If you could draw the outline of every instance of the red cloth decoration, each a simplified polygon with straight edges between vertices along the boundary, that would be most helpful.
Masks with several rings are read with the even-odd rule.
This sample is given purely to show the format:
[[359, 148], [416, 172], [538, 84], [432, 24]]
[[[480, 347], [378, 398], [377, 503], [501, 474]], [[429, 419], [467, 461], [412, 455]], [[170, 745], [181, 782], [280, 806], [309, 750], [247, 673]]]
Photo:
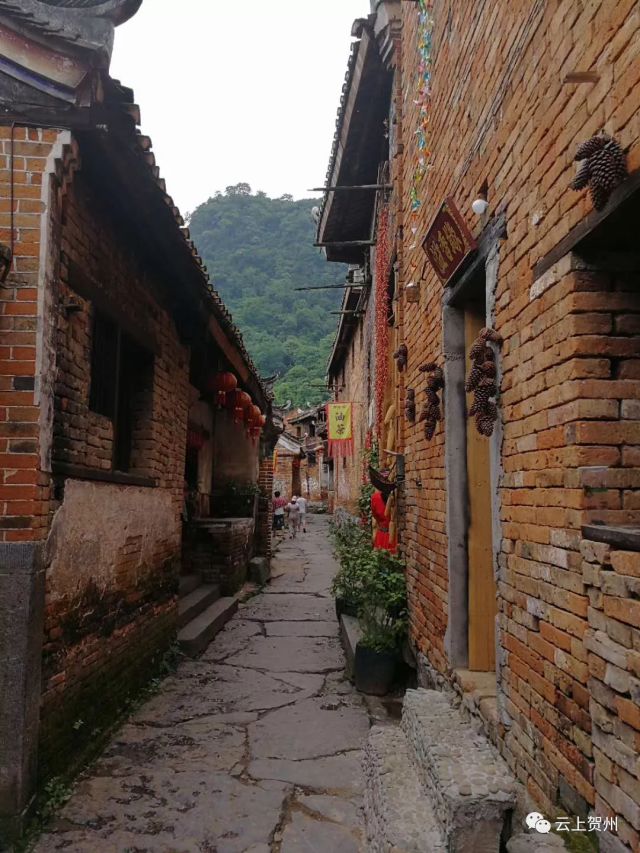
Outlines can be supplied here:
[[386, 503], [380, 491], [376, 491], [372, 494], [371, 501], [372, 514], [378, 525], [375, 535], [374, 542], [374, 547], [388, 550], [392, 553], [396, 553], [397, 541], [390, 542], [389, 529], [391, 520], [386, 511]]

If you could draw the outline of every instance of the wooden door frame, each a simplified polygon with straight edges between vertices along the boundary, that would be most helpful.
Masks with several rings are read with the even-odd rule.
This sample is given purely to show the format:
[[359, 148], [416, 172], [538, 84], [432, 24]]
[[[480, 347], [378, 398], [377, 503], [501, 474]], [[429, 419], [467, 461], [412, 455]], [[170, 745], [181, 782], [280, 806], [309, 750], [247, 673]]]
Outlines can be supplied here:
[[[480, 277], [485, 280], [486, 324], [492, 327], [495, 314], [495, 291], [498, 277], [499, 255], [499, 236], [494, 233], [492, 241], [470, 266], [456, 286], [447, 288], [442, 300], [443, 351], [445, 380], [444, 403], [446, 497], [446, 520], [448, 571], [448, 617], [444, 643], [450, 669], [467, 669], [469, 661], [469, 643], [468, 638], [469, 608], [467, 531], [469, 526], [468, 481], [466, 450], [467, 410], [465, 389], [465, 330], [464, 307], [470, 292], [476, 286]], [[499, 487], [501, 476], [501, 449], [504, 435], [500, 413], [490, 443], [490, 461], [492, 516], [492, 540], [494, 579], [497, 587], [499, 576], [498, 556], [501, 544], [501, 532]], [[498, 626], [496, 621], [496, 673], [499, 680], [500, 659], [498, 637]], [[498, 361], [498, 384], [500, 379], [500, 366]]]

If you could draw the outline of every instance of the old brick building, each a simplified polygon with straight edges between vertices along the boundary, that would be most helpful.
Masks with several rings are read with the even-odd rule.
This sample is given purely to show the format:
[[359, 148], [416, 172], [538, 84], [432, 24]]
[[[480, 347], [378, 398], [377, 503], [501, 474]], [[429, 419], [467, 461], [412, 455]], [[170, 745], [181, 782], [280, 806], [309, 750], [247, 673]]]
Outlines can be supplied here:
[[[637, 231], [640, 218], [639, 15], [636, 3], [615, 0], [477, 4], [372, 2], [372, 14], [357, 23], [327, 185], [376, 188], [327, 193], [318, 235], [330, 260], [348, 261], [370, 271], [369, 291], [389, 297], [390, 344], [376, 319], [370, 385], [377, 408], [389, 390], [379, 373], [391, 349], [406, 345], [408, 364], [403, 374], [388, 361], [395, 399], [396, 441], [405, 463], [399, 524], [411, 601], [411, 635], [422, 680], [445, 687], [456, 685], [538, 807], [617, 818], [617, 833], [602, 835], [611, 850], [640, 850], [639, 736], [637, 566], [640, 311]], [[492, 345], [498, 385], [498, 418], [490, 437], [480, 436], [467, 412], [473, 398], [463, 390], [471, 366], [468, 350], [482, 326], [496, 329], [503, 343]], [[572, 191], [577, 146], [604, 130], [624, 151], [628, 176], [619, 175], [610, 199], [596, 211], [587, 189]], [[439, 276], [422, 245], [445, 199], [457, 207], [477, 246], [456, 269]], [[405, 416], [406, 388], [415, 389], [418, 414], [425, 399], [426, 377], [418, 368], [433, 361], [444, 371], [443, 416], [432, 437]], [[363, 362], [356, 328], [342, 354], [345, 392], [355, 397]], [[471, 211], [476, 198], [489, 202], [482, 215]], [[376, 417], [369, 419], [382, 442], [385, 434]]]
[[[1, 129], [0, 240], [13, 259], [0, 295], [0, 498], [0, 836], [18, 827], [32, 796], [36, 775], [45, 778], [66, 768], [135, 693], [174, 638], [177, 623], [184, 492], [183, 483], [194, 463], [202, 501], [233, 478], [259, 483], [268, 497], [272, 483], [271, 454], [277, 435], [270, 418], [271, 400], [200, 260], [155, 163], [150, 140], [137, 130], [139, 119], [132, 92], [109, 77], [107, 69], [114, 26], [133, 14], [141, 4], [123, 0], [98, 19], [86, 4], [52, 3], [26, 23], [19, 11], [3, 10], [0, 34], [3, 62], [0, 78]], [[253, 552], [256, 517], [258, 551], [269, 555], [269, 500], [261, 499], [255, 515], [236, 526], [251, 528], [241, 541], [226, 520], [218, 539], [223, 588], [225, 566], [234, 585]], [[211, 379], [226, 370], [268, 419], [264, 435], [233, 429], [232, 413], [213, 404]], [[206, 607], [221, 592], [210, 585], [199, 600]], [[179, 619], [204, 609], [190, 603]], [[243, 548], [243, 569], [234, 558]]]

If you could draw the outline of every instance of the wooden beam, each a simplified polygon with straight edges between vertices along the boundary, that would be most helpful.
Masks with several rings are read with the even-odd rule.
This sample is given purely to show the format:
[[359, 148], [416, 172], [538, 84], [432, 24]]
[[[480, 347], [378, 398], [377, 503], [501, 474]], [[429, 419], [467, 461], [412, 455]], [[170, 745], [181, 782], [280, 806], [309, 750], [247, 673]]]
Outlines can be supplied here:
[[309, 189], [308, 192], [321, 192], [326, 193], [340, 191], [377, 190], [389, 190], [393, 189], [393, 184], [365, 184], [363, 185], [337, 185], [330, 187], [318, 187]]
[[229, 340], [214, 316], [210, 316], [208, 325], [210, 334], [229, 362], [237, 372], [240, 379], [246, 383], [249, 378], [249, 371], [239, 350]]
[[294, 288], [294, 291], [308, 291], [315, 290], [336, 289], [357, 288], [370, 286], [370, 282], [354, 284], [350, 283], [320, 286], [302, 287]]
[[366, 247], [377, 245], [375, 240], [355, 240], [353, 241], [342, 241], [320, 242], [313, 243], [313, 246], [322, 248], [326, 247], [331, 248]]
[[532, 271], [532, 282], [534, 282], [586, 238], [636, 192], [640, 191], [640, 169], [636, 169], [613, 192], [610, 200], [604, 210], [600, 211], [593, 210], [566, 235], [551, 251], [535, 264]]

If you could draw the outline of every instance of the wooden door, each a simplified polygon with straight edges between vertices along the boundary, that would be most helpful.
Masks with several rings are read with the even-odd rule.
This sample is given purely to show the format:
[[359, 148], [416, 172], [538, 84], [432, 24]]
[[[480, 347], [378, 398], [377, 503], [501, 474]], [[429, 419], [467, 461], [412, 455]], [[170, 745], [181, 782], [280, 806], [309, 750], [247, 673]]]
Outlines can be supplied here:
[[[495, 669], [495, 654], [494, 621], [497, 610], [496, 591], [493, 572], [492, 523], [492, 509], [490, 479], [490, 456], [489, 439], [477, 433], [473, 418], [467, 421], [467, 439], [466, 444], [469, 518], [468, 537], [468, 635], [469, 669], [475, 671], [490, 671]], [[470, 307], [465, 310], [466, 376], [470, 367], [468, 351], [480, 330], [485, 324], [484, 313], [480, 308]], [[467, 409], [471, 406], [474, 394], [467, 394]]]

